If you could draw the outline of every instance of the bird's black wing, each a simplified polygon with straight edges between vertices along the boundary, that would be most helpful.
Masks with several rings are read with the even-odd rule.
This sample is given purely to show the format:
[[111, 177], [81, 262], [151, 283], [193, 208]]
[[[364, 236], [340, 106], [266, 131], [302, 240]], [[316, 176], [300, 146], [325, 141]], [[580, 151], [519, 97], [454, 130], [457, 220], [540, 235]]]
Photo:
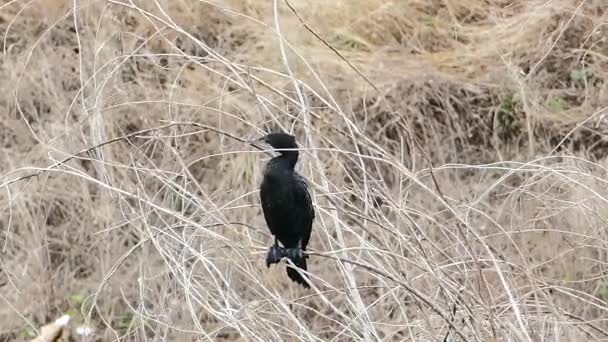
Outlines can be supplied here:
[[266, 222], [271, 234], [276, 235], [277, 233], [276, 231], [278, 223], [276, 220], [275, 214], [276, 210], [281, 208], [274, 208], [278, 206], [276, 202], [272, 197], [273, 197], [271, 184], [267, 182], [263, 182], [260, 189], [260, 199], [264, 215]]
[[308, 190], [308, 185], [305, 179], [296, 173], [296, 186], [294, 186], [294, 197], [296, 202], [300, 207], [298, 221], [301, 225], [299, 230], [302, 238], [302, 248], [305, 250], [309, 241], [312, 230], [312, 226], [315, 215], [312, 199]]

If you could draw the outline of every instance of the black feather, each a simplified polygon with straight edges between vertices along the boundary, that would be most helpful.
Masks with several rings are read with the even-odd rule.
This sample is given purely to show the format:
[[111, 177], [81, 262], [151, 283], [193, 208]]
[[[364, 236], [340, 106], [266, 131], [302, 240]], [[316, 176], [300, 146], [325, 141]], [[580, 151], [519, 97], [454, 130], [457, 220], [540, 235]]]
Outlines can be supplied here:
[[[300, 249], [304, 252], [308, 244], [310, 237], [315, 214], [311, 199], [306, 182], [294, 169], [299, 156], [294, 136], [283, 133], [271, 133], [262, 139], [276, 150], [280, 155], [270, 160], [266, 166], [260, 190], [260, 196], [263, 212], [270, 231], [281, 244], [287, 249]], [[288, 266], [287, 273], [290, 279], [308, 288], [310, 284], [294, 269]], [[307, 269], [306, 260], [302, 258], [296, 258], [288, 256], [294, 264], [303, 270]]]

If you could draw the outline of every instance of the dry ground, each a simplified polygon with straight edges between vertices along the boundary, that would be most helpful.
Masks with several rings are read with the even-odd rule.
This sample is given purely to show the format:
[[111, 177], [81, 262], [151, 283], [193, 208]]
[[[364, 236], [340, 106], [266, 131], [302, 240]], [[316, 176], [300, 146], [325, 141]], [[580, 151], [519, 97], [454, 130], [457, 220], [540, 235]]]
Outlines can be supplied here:
[[[96, 331], [93, 340], [392, 341], [552, 341], [608, 340], [608, 184], [607, 180], [608, 8], [605, 0], [479, 0], [335, 1], [58, 0], [4, 1], [0, 7], [1, 57], [0, 88], [0, 340], [28, 339], [40, 325], [69, 312], [75, 326], [86, 323]], [[304, 150], [300, 170], [315, 187], [314, 200], [317, 209], [309, 265], [313, 288], [309, 292], [288, 282], [283, 266], [266, 269], [263, 256], [271, 241], [258, 204], [257, 189], [266, 156], [241, 142], [278, 128], [295, 132]]]

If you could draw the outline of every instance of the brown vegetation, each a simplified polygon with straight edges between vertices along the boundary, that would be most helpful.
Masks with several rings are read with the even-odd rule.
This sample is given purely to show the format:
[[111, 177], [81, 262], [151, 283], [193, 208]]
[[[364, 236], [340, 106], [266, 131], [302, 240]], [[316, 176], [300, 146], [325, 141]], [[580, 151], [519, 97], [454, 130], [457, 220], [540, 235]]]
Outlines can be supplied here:
[[[608, 12], [605, 0], [477, 1], [472, 0], [352, 1], [85, 1], [5, 1], [0, 7], [2, 47], [0, 95], [0, 311], [0, 341], [29, 337], [35, 328], [69, 312], [75, 323], [94, 327], [97, 340], [256, 340], [260, 341], [299, 340], [441, 340], [448, 334], [455, 340], [592, 340], [608, 338], [608, 281], [606, 277], [608, 209], [605, 115], [608, 111]], [[233, 136], [246, 141], [276, 128], [295, 132], [304, 150], [301, 171], [315, 187], [314, 200], [318, 213], [311, 242], [310, 276], [315, 286], [309, 292], [291, 284], [280, 267], [265, 269], [264, 254], [271, 241], [260, 210], [257, 190], [265, 157]]]

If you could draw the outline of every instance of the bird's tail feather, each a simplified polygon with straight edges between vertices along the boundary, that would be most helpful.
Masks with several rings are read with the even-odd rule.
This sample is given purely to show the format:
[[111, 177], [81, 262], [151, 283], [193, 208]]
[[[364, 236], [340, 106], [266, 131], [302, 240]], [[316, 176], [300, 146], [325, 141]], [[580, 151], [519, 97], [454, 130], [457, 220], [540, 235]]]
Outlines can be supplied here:
[[[310, 288], [310, 286], [307, 281], [295, 268], [287, 266], [287, 273], [289, 278], [293, 281], [300, 284], [306, 288]], [[295, 266], [299, 267], [300, 268], [305, 271], [307, 270], [307, 265], [306, 260], [307, 259], [303, 258], [297, 262], [293, 262]]]

